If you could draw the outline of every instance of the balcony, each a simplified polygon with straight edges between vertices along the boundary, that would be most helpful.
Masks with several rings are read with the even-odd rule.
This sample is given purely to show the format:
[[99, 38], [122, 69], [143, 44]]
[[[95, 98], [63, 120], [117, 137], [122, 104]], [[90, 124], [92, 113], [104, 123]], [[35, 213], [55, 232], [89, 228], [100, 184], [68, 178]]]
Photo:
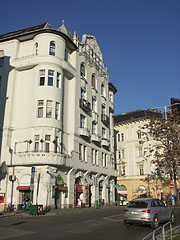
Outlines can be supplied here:
[[92, 112], [92, 121], [96, 123], [98, 123], [98, 117], [99, 117], [97, 113], [93, 111]]
[[110, 143], [110, 141], [108, 139], [104, 138], [102, 138], [101, 145], [105, 147], [109, 147]]
[[101, 140], [101, 136], [100, 135], [96, 133], [92, 133], [91, 140], [94, 142], [100, 142]]
[[87, 100], [82, 98], [80, 100], [80, 106], [85, 112], [89, 113], [91, 109], [90, 104], [91, 103]]
[[34, 164], [42, 165], [46, 164], [49, 165], [53, 165], [62, 166], [67, 165], [67, 159], [64, 154], [57, 153], [51, 152], [25, 152], [23, 153], [19, 153], [13, 154], [13, 165], [24, 165], [22, 166], [31, 165], [36, 165]]
[[79, 135], [83, 137], [90, 138], [90, 130], [86, 128], [79, 128]]
[[105, 125], [109, 126], [110, 120], [109, 116], [105, 115], [107, 114], [102, 113], [101, 116], [101, 120]]

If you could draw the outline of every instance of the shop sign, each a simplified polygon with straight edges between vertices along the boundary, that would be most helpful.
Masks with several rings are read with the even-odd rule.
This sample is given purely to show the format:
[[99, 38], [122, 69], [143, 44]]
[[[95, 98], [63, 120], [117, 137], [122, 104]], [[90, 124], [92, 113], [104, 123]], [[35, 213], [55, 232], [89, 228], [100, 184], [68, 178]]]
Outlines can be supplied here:
[[64, 180], [59, 174], [56, 178], [56, 186], [64, 186]]

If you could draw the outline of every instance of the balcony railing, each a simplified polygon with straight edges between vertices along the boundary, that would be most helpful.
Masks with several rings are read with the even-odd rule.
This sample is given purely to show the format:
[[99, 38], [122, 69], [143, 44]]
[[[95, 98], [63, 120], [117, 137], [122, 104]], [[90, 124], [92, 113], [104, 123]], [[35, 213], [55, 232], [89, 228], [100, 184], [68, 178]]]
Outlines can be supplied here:
[[35, 151], [33, 152], [25, 152], [17, 153], [13, 155], [13, 164], [18, 165], [26, 165], [37, 164], [44, 165], [42, 164], [55, 165], [67, 165], [67, 159], [65, 155], [60, 153], [50, 152], [39, 151]]
[[110, 121], [109, 115], [108, 117], [106, 114], [101, 114], [101, 120], [105, 125], [109, 125]]
[[110, 143], [110, 141], [108, 139], [104, 138], [102, 138], [101, 144], [103, 145], [101, 146], [108, 147], [109, 147]]
[[79, 128], [79, 132], [80, 136], [81, 136], [85, 137], [90, 138], [90, 130], [87, 128]]
[[88, 100], [81, 98], [80, 101], [80, 106], [85, 112], [89, 113], [91, 109], [90, 102]]
[[95, 142], [100, 142], [101, 140], [101, 136], [100, 135], [96, 133], [92, 133], [91, 140]]

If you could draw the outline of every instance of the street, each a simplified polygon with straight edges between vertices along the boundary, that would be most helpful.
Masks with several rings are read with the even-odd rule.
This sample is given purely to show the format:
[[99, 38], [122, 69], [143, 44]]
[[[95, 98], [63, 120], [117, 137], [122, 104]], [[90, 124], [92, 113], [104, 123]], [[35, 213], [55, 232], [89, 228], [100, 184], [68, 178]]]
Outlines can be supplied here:
[[[123, 207], [104, 207], [99, 209], [80, 209], [62, 210], [59, 216], [46, 216], [24, 217], [16, 216], [0, 218], [1, 223], [0, 228], [0, 240], [6, 239], [19, 240], [30, 240], [32, 239], [37, 240], [41, 239], [46, 240], [69, 240], [84, 239], [89, 240], [91, 239], [106, 240], [113, 239], [140, 240], [152, 231], [149, 226], [141, 226], [135, 225], [127, 226], [123, 224], [122, 217], [123, 211]], [[180, 225], [180, 209], [175, 209], [176, 219], [176, 225]]]

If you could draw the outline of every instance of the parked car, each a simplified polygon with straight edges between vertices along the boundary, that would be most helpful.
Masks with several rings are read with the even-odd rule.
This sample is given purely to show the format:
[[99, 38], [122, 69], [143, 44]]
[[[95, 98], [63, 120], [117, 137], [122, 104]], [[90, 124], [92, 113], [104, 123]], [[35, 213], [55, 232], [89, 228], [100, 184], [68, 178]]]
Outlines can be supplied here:
[[158, 199], [152, 198], [142, 198], [138, 199], [135, 199], [129, 202], [125, 208], [123, 218], [124, 224], [134, 224], [132, 223], [148, 224], [154, 229], [158, 228], [159, 224], [159, 223], [171, 221], [172, 224], [176, 223], [175, 222], [175, 215], [173, 209], [165, 204], [164, 203], [164, 202]]

